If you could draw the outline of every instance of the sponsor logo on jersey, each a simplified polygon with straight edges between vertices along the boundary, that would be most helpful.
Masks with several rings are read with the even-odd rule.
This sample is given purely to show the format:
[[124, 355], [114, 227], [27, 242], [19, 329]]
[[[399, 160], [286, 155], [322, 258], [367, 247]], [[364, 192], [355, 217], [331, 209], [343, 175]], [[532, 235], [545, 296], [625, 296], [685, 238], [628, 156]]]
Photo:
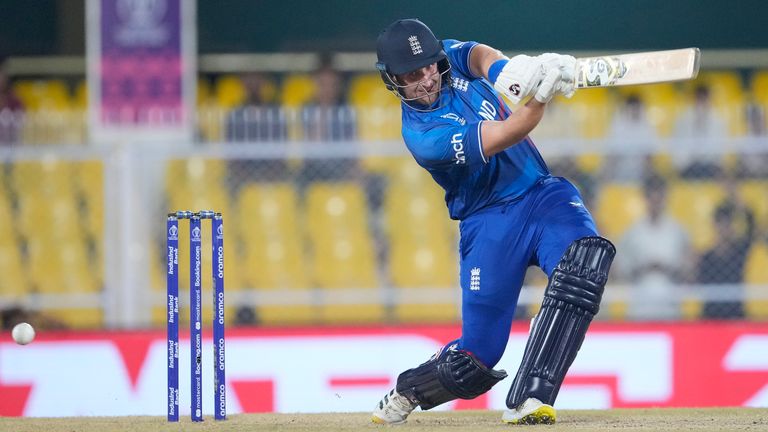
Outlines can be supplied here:
[[478, 111], [478, 115], [479, 115], [486, 120], [494, 120], [496, 117], [497, 111], [495, 106], [490, 102], [484, 99], [481, 104], [480, 110]]
[[465, 164], [466, 160], [465, 153], [463, 147], [463, 143], [462, 139], [463, 137], [463, 133], [457, 133], [452, 136], [451, 142], [454, 152], [454, 156], [455, 164], [459, 165], [460, 164]]
[[458, 123], [462, 126], [466, 124], [466, 120], [455, 113], [447, 113], [440, 116], [442, 118], [452, 120]]

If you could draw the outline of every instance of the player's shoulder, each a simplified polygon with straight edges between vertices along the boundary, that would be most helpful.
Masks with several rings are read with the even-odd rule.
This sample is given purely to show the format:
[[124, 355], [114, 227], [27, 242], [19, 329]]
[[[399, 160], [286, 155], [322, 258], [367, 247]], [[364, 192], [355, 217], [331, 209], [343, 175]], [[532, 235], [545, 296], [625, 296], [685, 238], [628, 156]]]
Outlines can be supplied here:
[[476, 44], [476, 42], [468, 41], [462, 41], [455, 39], [443, 39], [442, 42], [443, 48], [446, 52], [455, 50], [459, 50], [463, 48], [471, 48], [471, 46]]
[[478, 43], [473, 41], [461, 41], [454, 39], [444, 39], [442, 42], [443, 49], [451, 66], [451, 76], [459, 78], [464, 80], [471, 81], [477, 78], [473, 76], [470, 71], [470, 64], [471, 52]]

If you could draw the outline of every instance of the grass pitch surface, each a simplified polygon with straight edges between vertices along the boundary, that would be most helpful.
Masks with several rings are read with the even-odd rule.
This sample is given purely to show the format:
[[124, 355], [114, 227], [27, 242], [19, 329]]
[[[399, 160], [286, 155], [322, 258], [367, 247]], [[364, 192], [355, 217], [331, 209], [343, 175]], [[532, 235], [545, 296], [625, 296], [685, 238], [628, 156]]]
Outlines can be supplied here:
[[375, 431], [417, 432], [450, 431], [482, 432], [487, 431], [596, 431], [617, 430], [624, 431], [768, 431], [768, 409], [734, 408], [709, 408], [705, 409], [625, 409], [582, 411], [558, 411], [558, 424], [531, 426], [506, 425], [501, 422], [501, 411], [417, 412], [411, 415], [407, 424], [400, 426], [380, 426], [370, 423], [370, 413], [306, 414], [254, 414], [232, 415], [227, 421], [219, 422], [207, 418], [203, 423], [193, 424], [187, 417], [179, 423], [167, 423], [164, 417], [90, 417], [68, 418], [0, 418], [0, 431], [31, 432], [110, 432], [114, 431], [139, 432], [183, 431], [298, 431], [302, 432]]

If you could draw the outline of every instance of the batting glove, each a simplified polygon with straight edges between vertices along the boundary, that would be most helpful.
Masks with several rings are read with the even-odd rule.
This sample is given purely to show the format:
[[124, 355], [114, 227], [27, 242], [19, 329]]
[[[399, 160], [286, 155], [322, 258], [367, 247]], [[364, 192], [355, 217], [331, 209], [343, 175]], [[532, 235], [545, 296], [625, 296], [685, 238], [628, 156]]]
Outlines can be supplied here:
[[567, 98], [572, 97], [575, 91], [575, 81], [577, 65], [576, 59], [572, 56], [553, 53], [545, 53], [536, 57], [542, 64], [545, 70], [551, 68], [558, 68], [561, 72], [562, 77], [557, 85], [556, 92], [563, 95]]
[[558, 92], [561, 84], [563, 75], [561, 69], [553, 67], [548, 69], [545, 74], [544, 78], [541, 82], [534, 96], [536, 100], [542, 103], [546, 103], [550, 101], [553, 96]]
[[518, 55], [508, 60], [506, 59], [498, 60], [491, 65], [488, 72], [488, 77], [496, 90], [504, 95], [516, 105], [523, 99], [536, 91], [539, 83], [544, 77], [544, 70], [542, 66], [541, 60], [525, 55]]

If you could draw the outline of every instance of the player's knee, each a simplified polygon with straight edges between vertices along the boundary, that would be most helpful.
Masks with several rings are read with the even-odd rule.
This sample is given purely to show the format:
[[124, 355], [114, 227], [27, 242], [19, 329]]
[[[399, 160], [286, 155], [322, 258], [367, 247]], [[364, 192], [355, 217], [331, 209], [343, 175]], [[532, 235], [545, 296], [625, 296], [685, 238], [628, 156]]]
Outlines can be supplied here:
[[594, 315], [598, 312], [602, 296], [612, 262], [616, 252], [615, 248], [611, 242], [604, 238], [596, 236], [581, 238], [571, 243], [552, 274], [545, 296], [574, 305], [589, 312]]

